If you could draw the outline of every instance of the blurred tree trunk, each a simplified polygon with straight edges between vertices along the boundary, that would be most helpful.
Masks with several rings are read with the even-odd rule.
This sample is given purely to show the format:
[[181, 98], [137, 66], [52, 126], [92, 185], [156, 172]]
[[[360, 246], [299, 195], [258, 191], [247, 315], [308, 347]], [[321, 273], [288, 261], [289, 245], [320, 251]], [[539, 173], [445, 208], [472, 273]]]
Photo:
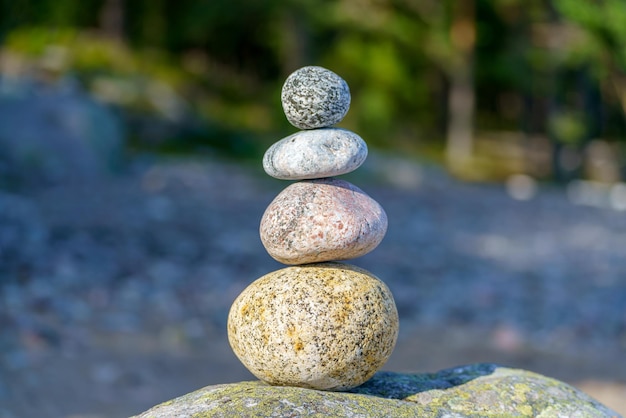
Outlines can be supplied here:
[[167, 17], [165, 9], [165, 2], [162, 0], [144, 0], [144, 1], [140, 8], [143, 15], [142, 23], [140, 31], [140, 35], [144, 44], [155, 47], [167, 45]]
[[299, 13], [298, 7], [291, 7], [283, 12], [281, 20], [281, 28], [284, 35], [281, 40], [281, 49], [280, 51], [282, 66], [281, 70], [283, 78], [287, 77], [290, 73], [299, 68], [310, 63], [310, 45], [311, 41], [306, 22], [303, 17], [305, 14]]
[[451, 169], [461, 167], [467, 163], [472, 156], [473, 144], [473, 123], [475, 100], [472, 67], [454, 69], [450, 75], [449, 86], [448, 113], [446, 155], [447, 162]]
[[[570, 117], [571, 107], [563, 93], [567, 88], [566, 72], [564, 66], [557, 59], [553, 59], [549, 66], [548, 82], [549, 90], [549, 109], [547, 115], [548, 136], [552, 145], [552, 163], [553, 179], [559, 183], [565, 183], [571, 180], [573, 176], [573, 169], [577, 163], [572, 160], [576, 144], [570, 136], [562, 121]], [[548, 42], [543, 47], [550, 51], [552, 56], [557, 57], [558, 50], [548, 41], [556, 38], [561, 30], [562, 20], [553, 0], [547, 0], [546, 4], [549, 24], [547, 31]]]
[[120, 40], [124, 38], [124, 7], [123, 0], [105, 0], [99, 15], [99, 19], [100, 27], [104, 34], [109, 37]]
[[455, 57], [452, 67], [448, 69], [449, 87], [447, 136], [446, 149], [446, 157], [447, 163], [451, 170], [463, 167], [472, 157], [473, 143], [473, 125], [475, 103], [474, 80], [474, 55], [476, 32], [475, 0], [461, 0], [453, 2], [450, 30], [450, 38]]

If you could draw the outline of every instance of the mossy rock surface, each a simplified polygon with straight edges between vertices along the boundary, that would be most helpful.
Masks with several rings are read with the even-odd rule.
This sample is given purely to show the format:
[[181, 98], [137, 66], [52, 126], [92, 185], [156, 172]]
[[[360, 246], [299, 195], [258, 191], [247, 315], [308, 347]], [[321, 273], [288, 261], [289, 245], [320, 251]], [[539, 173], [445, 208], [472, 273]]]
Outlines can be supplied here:
[[506, 368], [491, 364], [475, 364], [445, 370], [430, 374], [409, 374], [380, 372], [364, 384], [348, 392], [329, 392], [293, 387], [271, 386], [258, 381], [209, 386], [159, 405], [134, 418], [194, 417], [298, 417], [302, 416], [389, 417], [477, 418], [482, 417], [575, 417], [579, 418], [618, 417], [621, 416], [579, 390], [560, 381], [524, 370]]

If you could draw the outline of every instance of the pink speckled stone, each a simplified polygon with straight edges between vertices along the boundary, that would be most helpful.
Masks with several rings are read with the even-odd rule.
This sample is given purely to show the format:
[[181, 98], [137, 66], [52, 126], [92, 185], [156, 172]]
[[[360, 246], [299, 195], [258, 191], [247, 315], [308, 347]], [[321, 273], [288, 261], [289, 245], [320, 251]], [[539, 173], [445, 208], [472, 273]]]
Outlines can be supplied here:
[[323, 263], [303, 266], [294, 266], [271, 272], [255, 281], [238, 296], [231, 308], [228, 319], [228, 338], [233, 351], [252, 374], [271, 384], [297, 386], [325, 390], [345, 390], [359, 385], [366, 381], [386, 362], [393, 350], [398, 336], [398, 315], [392, 294], [384, 283], [366, 270], [343, 263]]
[[326, 178], [293, 183], [282, 191], [269, 205], [261, 219], [260, 234], [263, 245], [270, 255], [279, 262], [291, 265], [357, 258], [375, 249], [385, 236], [387, 229], [387, 216], [380, 205], [356, 186], [348, 182], [333, 178]]

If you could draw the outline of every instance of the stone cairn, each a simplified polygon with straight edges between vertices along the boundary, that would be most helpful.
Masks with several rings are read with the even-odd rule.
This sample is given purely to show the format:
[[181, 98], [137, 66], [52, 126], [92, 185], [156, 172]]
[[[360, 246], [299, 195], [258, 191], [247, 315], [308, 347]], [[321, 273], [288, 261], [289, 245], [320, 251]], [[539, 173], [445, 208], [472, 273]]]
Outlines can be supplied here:
[[332, 127], [344, 118], [350, 106], [350, 93], [347, 83], [338, 75], [320, 66], [302, 67], [290, 75], [283, 86], [281, 96], [283, 108], [289, 123], [302, 130], [273, 144], [264, 154], [263, 167], [267, 174], [278, 179], [296, 181], [284, 189], [267, 207], [260, 224], [260, 235], [264, 247], [275, 260], [291, 266], [267, 274], [249, 285], [234, 301], [228, 317], [228, 338], [233, 351], [252, 374], [271, 385], [294, 386], [324, 390], [346, 390], [364, 383], [387, 361], [396, 343], [398, 332], [398, 314], [392, 294], [382, 281], [366, 270], [337, 261], [355, 258], [370, 252], [382, 241], [387, 229], [387, 217], [381, 206], [353, 184], [334, 177], [355, 171], [367, 158], [367, 145], [360, 136], [348, 130]]

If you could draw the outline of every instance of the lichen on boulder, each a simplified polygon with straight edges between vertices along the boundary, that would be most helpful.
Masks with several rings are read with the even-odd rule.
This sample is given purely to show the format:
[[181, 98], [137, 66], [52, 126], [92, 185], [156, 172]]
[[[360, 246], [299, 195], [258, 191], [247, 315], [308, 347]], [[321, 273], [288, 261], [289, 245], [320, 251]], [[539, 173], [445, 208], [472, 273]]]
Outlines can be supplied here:
[[191, 417], [195, 418], [243, 416], [248, 417], [321, 416], [365, 417], [445, 417], [463, 418], [494, 417], [575, 417], [579, 418], [620, 417], [620, 415], [601, 404], [581, 391], [560, 381], [528, 371], [503, 367], [491, 364], [476, 364], [444, 370], [430, 374], [412, 374], [380, 372], [364, 384], [347, 392], [329, 392], [293, 387], [271, 386], [259, 381], [209, 386], [159, 405], [134, 418]]

